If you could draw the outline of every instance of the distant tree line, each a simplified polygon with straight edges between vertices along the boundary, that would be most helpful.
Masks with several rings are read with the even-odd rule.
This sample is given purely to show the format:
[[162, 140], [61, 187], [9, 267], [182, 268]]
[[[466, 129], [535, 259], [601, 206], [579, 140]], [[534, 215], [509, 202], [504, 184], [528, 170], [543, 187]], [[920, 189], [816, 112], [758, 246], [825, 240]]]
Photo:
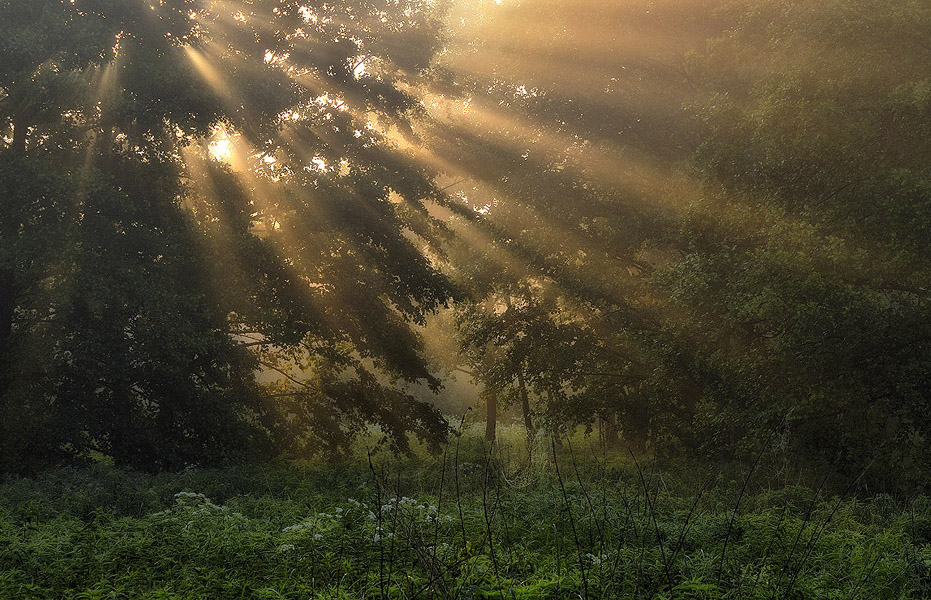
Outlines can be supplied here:
[[[579, 77], [563, 70], [532, 69], [533, 61], [491, 60], [498, 77], [439, 78], [451, 92], [477, 97], [498, 116], [486, 132], [435, 126], [435, 144], [447, 160], [483, 178], [460, 195], [477, 208], [493, 205], [487, 216], [472, 220], [493, 241], [487, 245], [461, 244], [457, 281], [474, 299], [458, 308], [461, 344], [487, 386], [485, 395], [523, 404], [552, 431], [573, 424], [598, 424], [607, 442], [667, 455], [744, 456], [774, 445], [799, 461], [852, 479], [872, 464], [868, 480], [891, 489], [924, 485], [931, 430], [931, 269], [931, 143], [931, 8], [926, 3], [832, 2], [750, 0], [713, 6], [700, 2], [624, 3], [591, 17], [562, 38], [545, 42], [539, 52], [557, 62], [580, 51], [583, 29], [611, 14], [613, 23], [650, 23], [673, 38], [700, 40], [691, 46], [639, 56], [625, 47], [603, 47], [606, 65], [590, 64], [586, 75], [610, 84], [573, 97]], [[574, 23], [579, 14], [573, 2], [550, 2], [518, 9], [530, 23]], [[597, 162], [614, 153], [610, 173]], [[508, 75], [524, 85], [508, 85]]]

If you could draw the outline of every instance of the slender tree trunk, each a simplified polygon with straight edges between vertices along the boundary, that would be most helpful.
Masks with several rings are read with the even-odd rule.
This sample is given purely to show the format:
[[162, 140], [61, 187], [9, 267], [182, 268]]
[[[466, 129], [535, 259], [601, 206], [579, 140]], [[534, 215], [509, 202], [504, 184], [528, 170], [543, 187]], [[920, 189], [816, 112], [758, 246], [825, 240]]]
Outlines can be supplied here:
[[6, 350], [8, 341], [11, 334], [15, 307], [14, 288], [13, 274], [5, 270], [0, 270], [0, 355]]
[[4, 405], [2, 400], [12, 382], [10, 364], [10, 345], [15, 307], [14, 280], [12, 273], [6, 270], [0, 270], [0, 408]]
[[647, 448], [647, 437], [645, 432], [637, 431], [628, 432], [624, 431], [624, 438], [631, 450], [636, 455], [641, 455], [645, 453]]
[[531, 416], [530, 409], [529, 398], [522, 371], [518, 369], [517, 376], [521, 400], [522, 411], [525, 425], [527, 432], [528, 438], [532, 438], [535, 432]]
[[497, 394], [495, 389], [488, 387], [486, 397], [486, 421], [485, 440], [490, 443], [494, 443], [496, 439], [497, 404]]
[[[16, 303], [15, 299], [14, 278], [14, 273], [4, 269], [0, 269], [0, 395], [4, 392], [8, 382], [6, 362], [11, 334]], [[26, 120], [18, 114], [13, 116], [13, 137], [11, 152], [16, 156], [23, 156], [26, 150], [27, 130]]]
[[620, 443], [616, 415], [612, 414], [602, 419], [604, 439], [607, 447], [613, 449], [619, 447]]
[[[553, 441], [557, 447], [562, 447], [562, 442], [560, 429], [560, 425], [556, 424], [552, 424], [550, 433], [551, 433]], [[549, 410], [554, 411], [556, 402], [554, 393], [551, 388], [546, 388]]]
[[[13, 313], [16, 308], [16, 301], [14, 297], [13, 281], [13, 273], [4, 269], [0, 269], [0, 368], [5, 372], [0, 372], [0, 393], [2, 393], [6, 379], [6, 370], [3, 366], [7, 352], [9, 348], [10, 336], [13, 332]], [[26, 120], [18, 114], [13, 116], [13, 144], [9, 150], [16, 156], [23, 156], [26, 152]]]
[[19, 114], [13, 117], [13, 137], [11, 149], [14, 154], [18, 156], [25, 154], [28, 128], [25, 118]]
[[[522, 367], [517, 372], [517, 378], [521, 400], [521, 404], [525, 427], [527, 431], [528, 441], [533, 439], [535, 432], [530, 412], [530, 407], [528, 394], [523, 374]], [[504, 298], [507, 309], [510, 312], [512, 305], [510, 294], [506, 294]]]

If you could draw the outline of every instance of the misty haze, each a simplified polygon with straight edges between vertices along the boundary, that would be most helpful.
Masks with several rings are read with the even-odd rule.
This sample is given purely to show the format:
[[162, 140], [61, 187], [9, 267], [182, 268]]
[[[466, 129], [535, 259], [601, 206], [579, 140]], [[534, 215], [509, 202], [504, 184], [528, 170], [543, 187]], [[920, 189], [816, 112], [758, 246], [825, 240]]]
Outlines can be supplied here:
[[909, 600], [931, 597], [931, 4], [926, 0], [0, 0], [0, 599], [508, 600], [555, 599]]

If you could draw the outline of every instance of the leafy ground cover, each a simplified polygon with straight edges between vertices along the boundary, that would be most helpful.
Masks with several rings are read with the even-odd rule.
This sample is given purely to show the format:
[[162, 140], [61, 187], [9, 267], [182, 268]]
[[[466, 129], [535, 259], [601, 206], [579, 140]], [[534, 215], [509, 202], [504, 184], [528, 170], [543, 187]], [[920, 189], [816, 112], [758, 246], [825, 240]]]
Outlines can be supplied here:
[[464, 437], [440, 455], [399, 459], [383, 452], [337, 463], [255, 465], [152, 475], [118, 470], [105, 465], [52, 471], [33, 479], [15, 479], [0, 483], [0, 598], [461, 598], [815, 598], [848, 599], [919, 598], [931, 596], [931, 503], [927, 498], [855, 497], [820, 487], [778, 482], [761, 468], [748, 478], [752, 464], [713, 470], [698, 464], [670, 464], [605, 452], [584, 439], [554, 447], [540, 439], [532, 454], [519, 445], [501, 444], [492, 453], [476, 438]]

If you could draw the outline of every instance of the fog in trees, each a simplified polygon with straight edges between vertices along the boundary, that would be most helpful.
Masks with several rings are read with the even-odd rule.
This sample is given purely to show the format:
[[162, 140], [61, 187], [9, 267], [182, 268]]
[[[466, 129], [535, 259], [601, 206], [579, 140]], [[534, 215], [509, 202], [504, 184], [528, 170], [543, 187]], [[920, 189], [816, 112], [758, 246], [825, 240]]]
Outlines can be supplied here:
[[[211, 472], [229, 484], [223, 498], [294, 494], [309, 506], [335, 503], [292, 489], [291, 476], [358, 485], [346, 491], [377, 545], [345, 571], [355, 573], [350, 589], [310, 587], [310, 597], [609, 597], [818, 597], [814, 580], [854, 568], [829, 562], [824, 532], [836, 517], [851, 531], [866, 525], [840, 507], [887, 497], [901, 503], [887, 514], [910, 515], [909, 551], [856, 548], [857, 572], [836, 597], [918, 597], [927, 591], [927, 503], [931, 433], [931, 5], [914, 0], [448, 0], [0, 0], [0, 499], [0, 591], [19, 597], [76, 597], [89, 589], [77, 575], [55, 584], [24, 558], [3, 558], [3, 540], [36, 557], [14, 534], [23, 495], [45, 496], [47, 478], [102, 477], [146, 496], [128, 516], [228, 508], [158, 478], [181, 473], [206, 486]], [[317, 522], [305, 549], [307, 581], [329, 581], [313, 544], [336, 530]], [[548, 529], [525, 529], [529, 565], [517, 566], [522, 517], [538, 513]], [[163, 597], [207, 597], [209, 586], [193, 583]], [[278, 479], [263, 491], [242, 482], [270, 469]], [[432, 534], [413, 527], [409, 510], [427, 510]], [[408, 550], [385, 550], [389, 520]], [[340, 561], [356, 538], [344, 537], [325, 555]], [[873, 534], [906, 537], [904, 524], [888, 522]], [[877, 554], [909, 575], [891, 583]], [[707, 528], [689, 529], [703, 502], [709, 502]], [[430, 498], [402, 510], [405, 488]], [[240, 575], [254, 598], [264, 573]], [[448, 533], [455, 554], [439, 559], [440, 537]], [[71, 499], [46, 514], [77, 514]], [[125, 583], [134, 597], [156, 591]], [[107, 593], [120, 587], [101, 574]]]

